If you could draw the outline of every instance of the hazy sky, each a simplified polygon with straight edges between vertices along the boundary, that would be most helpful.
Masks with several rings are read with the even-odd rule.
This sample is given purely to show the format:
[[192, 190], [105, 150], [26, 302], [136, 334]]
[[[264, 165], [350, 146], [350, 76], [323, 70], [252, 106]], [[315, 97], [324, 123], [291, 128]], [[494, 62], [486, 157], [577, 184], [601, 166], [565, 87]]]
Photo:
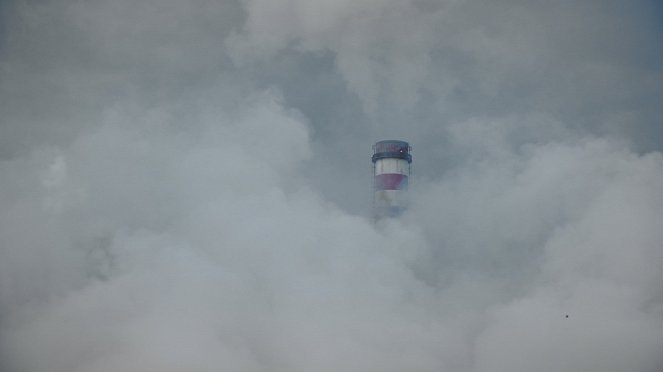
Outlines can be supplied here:
[[[12, 0], [0, 2], [0, 372], [203, 371], [392, 371], [511, 372], [515, 371], [660, 372], [663, 367], [663, 109], [663, 8], [657, 1], [391, 0]], [[410, 208], [402, 218], [373, 224], [369, 217], [371, 194], [371, 145], [380, 138], [409, 140], [414, 158]]]

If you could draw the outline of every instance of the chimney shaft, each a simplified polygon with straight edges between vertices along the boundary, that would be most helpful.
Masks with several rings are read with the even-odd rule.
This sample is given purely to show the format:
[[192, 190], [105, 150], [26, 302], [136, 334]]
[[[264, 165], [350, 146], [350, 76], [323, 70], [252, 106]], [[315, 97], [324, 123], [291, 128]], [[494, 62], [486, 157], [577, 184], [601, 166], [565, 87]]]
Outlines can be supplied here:
[[407, 142], [396, 140], [384, 140], [376, 143], [373, 147], [374, 152], [372, 158], [374, 174], [374, 198], [373, 203], [374, 215], [376, 219], [388, 217], [397, 217], [404, 211], [407, 205], [406, 200], [406, 192], [408, 188], [408, 179], [410, 175], [410, 165], [412, 161], [411, 148]]

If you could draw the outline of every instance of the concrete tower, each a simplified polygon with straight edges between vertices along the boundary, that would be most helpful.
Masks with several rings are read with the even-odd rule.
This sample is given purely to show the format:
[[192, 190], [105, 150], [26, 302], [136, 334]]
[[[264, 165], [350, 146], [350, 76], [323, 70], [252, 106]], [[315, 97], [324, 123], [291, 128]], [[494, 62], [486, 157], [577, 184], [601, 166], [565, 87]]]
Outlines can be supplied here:
[[412, 161], [411, 148], [407, 142], [396, 140], [384, 140], [376, 143], [373, 147], [374, 152], [372, 158], [374, 173], [374, 201], [373, 203], [374, 215], [376, 219], [399, 216], [405, 209], [407, 205], [406, 200], [406, 194], [408, 187], [408, 178], [410, 174], [410, 165]]

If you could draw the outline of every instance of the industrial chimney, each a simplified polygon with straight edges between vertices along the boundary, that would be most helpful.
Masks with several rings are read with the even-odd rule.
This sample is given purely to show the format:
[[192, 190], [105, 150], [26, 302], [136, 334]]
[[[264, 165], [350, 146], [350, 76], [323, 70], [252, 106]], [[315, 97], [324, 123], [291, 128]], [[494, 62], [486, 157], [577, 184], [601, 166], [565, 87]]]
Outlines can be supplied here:
[[399, 216], [406, 209], [406, 194], [408, 187], [408, 178], [410, 174], [410, 165], [412, 161], [411, 148], [407, 142], [398, 140], [384, 140], [376, 143], [373, 147], [373, 154], [372, 158], [374, 174], [374, 198], [373, 205], [374, 215], [376, 219]]

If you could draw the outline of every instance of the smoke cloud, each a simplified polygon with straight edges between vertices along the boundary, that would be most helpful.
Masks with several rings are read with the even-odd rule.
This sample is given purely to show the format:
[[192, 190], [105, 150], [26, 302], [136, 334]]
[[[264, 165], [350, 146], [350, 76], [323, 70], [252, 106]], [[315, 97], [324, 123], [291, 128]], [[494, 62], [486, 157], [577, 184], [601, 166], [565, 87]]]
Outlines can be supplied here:
[[[14, 0], [0, 4], [0, 358], [0, 371], [511, 371], [661, 371], [663, 340], [663, 181], [662, 126], [663, 62], [661, 6], [650, 1], [435, 1], [95, 0], [83, 2]], [[371, 189], [370, 148], [375, 139], [407, 139], [414, 147], [411, 206], [402, 218], [374, 223], [369, 216]]]

